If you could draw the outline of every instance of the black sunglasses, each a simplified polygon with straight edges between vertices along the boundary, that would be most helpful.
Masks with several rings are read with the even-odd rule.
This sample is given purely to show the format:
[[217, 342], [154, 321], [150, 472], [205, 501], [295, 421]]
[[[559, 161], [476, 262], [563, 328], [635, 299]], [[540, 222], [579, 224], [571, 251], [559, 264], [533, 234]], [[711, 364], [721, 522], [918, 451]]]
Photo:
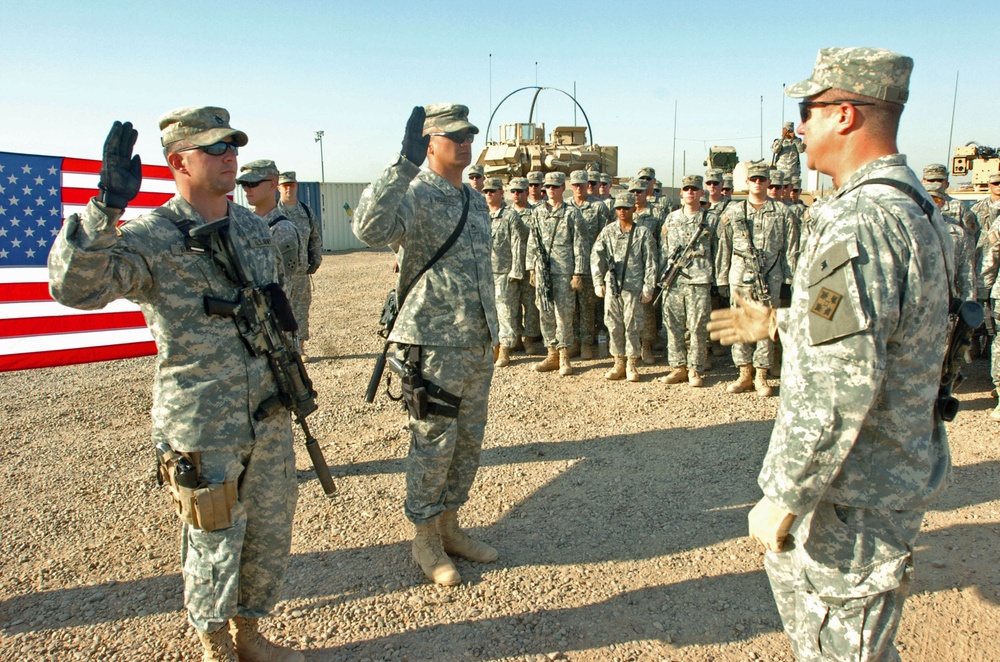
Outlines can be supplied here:
[[474, 139], [474, 134], [467, 132], [446, 132], [444, 133], [432, 133], [427, 135], [434, 136], [441, 136], [446, 138], [457, 144], [462, 144], [466, 142], [472, 142]]
[[764, 177], [758, 176], [753, 176], [748, 178], [748, 181], [755, 182], [764, 181], [768, 178]]
[[702, 190], [698, 188], [693, 186], [686, 186], [682, 188], [682, 191], [695, 191]]
[[473, 179], [481, 179], [485, 177], [483, 175], [475, 174], [469, 174], [468, 176], [470, 180]]
[[250, 182], [240, 182], [240, 186], [244, 189], [251, 189], [256, 187], [264, 182], [269, 180], [260, 180], [262, 181]]
[[849, 104], [853, 106], [857, 106], [876, 105], [872, 102], [848, 100], [831, 100], [829, 101], [803, 101], [798, 104], [800, 112], [800, 117], [801, 123], [805, 123], [809, 117], [811, 108], [815, 106], [825, 106], [845, 104]]
[[200, 150], [207, 154], [214, 156], [220, 156], [226, 153], [226, 151], [231, 149], [234, 155], [238, 155], [238, 146], [234, 143], [221, 141], [210, 145], [204, 146], [196, 146], [183, 149], [177, 151], [187, 151]]

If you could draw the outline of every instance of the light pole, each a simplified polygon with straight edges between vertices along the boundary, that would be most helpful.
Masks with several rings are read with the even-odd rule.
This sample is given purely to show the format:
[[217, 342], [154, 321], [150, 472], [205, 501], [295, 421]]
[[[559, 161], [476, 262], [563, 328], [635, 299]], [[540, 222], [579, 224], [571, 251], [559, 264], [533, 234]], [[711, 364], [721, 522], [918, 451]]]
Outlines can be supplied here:
[[319, 142], [321, 157], [321, 182], [325, 183], [325, 171], [323, 153], [323, 143], [324, 131], [320, 130], [315, 132], [315, 142]]

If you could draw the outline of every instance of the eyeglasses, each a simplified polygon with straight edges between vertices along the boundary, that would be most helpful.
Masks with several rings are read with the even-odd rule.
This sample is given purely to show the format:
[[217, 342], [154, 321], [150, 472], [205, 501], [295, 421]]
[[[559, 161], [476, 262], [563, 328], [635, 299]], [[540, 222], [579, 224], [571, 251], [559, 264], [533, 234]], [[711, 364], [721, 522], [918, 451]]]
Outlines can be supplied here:
[[652, 178], [650, 177], [639, 177], [638, 179], [639, 181], [648, 182], [652, 180]]
[[947, 180], [940, 178], [927, 178], [929, 179], [925, 179], [925, 181], [930, 182], [943, 182]]
[[229, 142], [221, 141], [210, 145], [204, 146], [198, 146], [190, 147], [179, 150], [179, 152], [186, 151], [200, 150], [212, 156], [220, 156], [226, 153], [227, 150], [232, 150], [234, 155], [238, 155], [238, 147], [235, 143]]
[[462, 144], [466, 142], [471, 143], [474, 139], [474, 134], [467, 132], [445, 132], [443, 133], [432, 133], [427, 135], [434, 136], [439, 136], [444, 137], [457, 144]]
[[766, 180], [767, 178], [759, 176], [748, 177], [748, 181], [755, 182], [767, 181]]
[[536, 183], [532, 183], [528, 184], [529, 188], [532, 187], [537, 187], [542, 186], [542, 184]]
[[484, 177], [483, 175], [473, 174], [469, 174], [468, 176], [470, 180], [475, 179], [483, 179]]
[[250, 182], [240, 182], [240, 186], [244, 189], [250, 189], [255, 188], [263, 183], [270, 180], [260, 180], [262, 181]]
[[717, 186], [721, 185], [721, 182], [705, 182], [705, 185], [708, 186]]
[[544, 185], [544, 188], [547, 189], [558, 189], [563, 187], [559, 185], [558, 185]]
[[768, 188], [781, 188], [783, 187], [776, 184], [770, 183], [769, 183], [767, 187]]
[[817, 106], [825, 106], [845, 104], [849, 104], [853, 106], [859, 106], [876, 105], [872, 102], [848, 100], [831, 100], [829, 101], [803, 101], [798, 104], [800, 112], [800, 117], [801, 123], [805, 123], [809, 117], [811, 108]]
[[696, 191], [700, 190], [699, 188], [692, 186], [686, 186], [682, 188], [682, 191]]

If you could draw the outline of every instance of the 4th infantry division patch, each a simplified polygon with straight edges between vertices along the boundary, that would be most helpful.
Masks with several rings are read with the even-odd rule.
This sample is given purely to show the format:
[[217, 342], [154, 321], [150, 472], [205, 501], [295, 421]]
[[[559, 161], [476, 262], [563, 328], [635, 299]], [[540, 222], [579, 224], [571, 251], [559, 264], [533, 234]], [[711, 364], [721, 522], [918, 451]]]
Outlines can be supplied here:
[[839, 305], [844, 296], [825, 288], [821, 288], [812, 308], [811, 312], [831, 322]]

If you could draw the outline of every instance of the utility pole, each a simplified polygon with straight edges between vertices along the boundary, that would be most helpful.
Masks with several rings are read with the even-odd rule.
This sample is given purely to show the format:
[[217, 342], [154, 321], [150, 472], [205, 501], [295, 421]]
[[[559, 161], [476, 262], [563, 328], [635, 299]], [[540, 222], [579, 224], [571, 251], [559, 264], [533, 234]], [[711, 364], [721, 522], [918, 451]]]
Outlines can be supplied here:
[[315, 132], [315, 137], [314, 142], [318, 142], [320, 147], [321, 161], [321, 182], [325, 183], [325, 170], [323, 152], [323, 143], [324, 131], [320, 130]]
[[763, 152], [763, 128], [764, 124], [763, 119], [763, 97], [761, 94], [760, 99], [760, 157], [762, 161], [764, 159]]

